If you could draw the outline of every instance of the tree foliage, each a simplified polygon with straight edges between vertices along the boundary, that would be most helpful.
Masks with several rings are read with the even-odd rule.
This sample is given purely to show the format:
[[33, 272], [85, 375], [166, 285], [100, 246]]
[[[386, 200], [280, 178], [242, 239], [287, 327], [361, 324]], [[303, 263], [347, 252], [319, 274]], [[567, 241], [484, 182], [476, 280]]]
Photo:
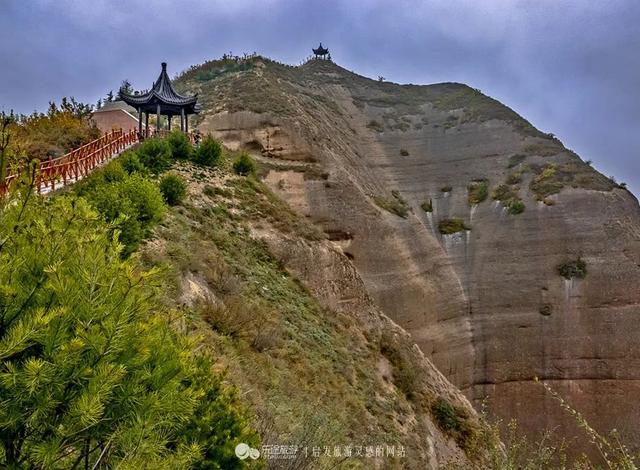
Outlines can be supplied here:
[[193, 160], [198, 164], [211, 167], [217, 166], [222, 161], [222, 146], [218, 141], [207, 134], [202, 140], [196, 149]]
[[172, 131], [166, 139], [171, 149], [172, 158], [176, 160], [188, 160], [192, 157], [193, 151], [193, 147], [189, 139], [185, 133], [180, 131]]
[[186, 195], [187, 191], [187, 186], [185, 180], [178, 175], [170, 173], [162, 177], [160, 181], [159, 187], [166, 203], [172, 206], [180, 203]]
[[118, 238], [84, 200], [66, 195], [45, 199], [26, 191], [10, 196], [0, 209], [0, 334], [0, 467], [15, 469], [119, 468], [123, 469], [240, 468], [247, 463], [230, 457], [237, 442], [255, 443], [255, 435], [249, 431], [235, 394], [222, 384], [221, 377], [212, 372], [210, 358], [194, 353], [194, 339], [177, 333], [167, 320], [167, 313], [158, 313], [156, 273], [139, 270], [134, 258], [121, 260]]
[[172, 155], [171, 147], [165, 139], [157, 138], [151, 138], [144, 141], [138, 148], [136, 152], [141, 163], [152, 172], [156, 174], [165, 171], [170, 167]]
[[255, 162], [251, 158], [246, 152], [241, 152], [238, 156], [233, 163], [233, 168], [236, 173], [240, 175], [247, 175], [254, 174], [256, 170]]
[[73, 98], [63, 97], [59, 106], [52, 100], [46, 113], [35, 112], [30, 115], [17, 115], [11, 130], [14, 135], [10, 151], [14, 158], [21, 156], [31, 159], [37, 158], [41, 160], [51, 157], [57, 157], [97, 138], [100, 133], [90, 120], [92, 106], [77, 101]]

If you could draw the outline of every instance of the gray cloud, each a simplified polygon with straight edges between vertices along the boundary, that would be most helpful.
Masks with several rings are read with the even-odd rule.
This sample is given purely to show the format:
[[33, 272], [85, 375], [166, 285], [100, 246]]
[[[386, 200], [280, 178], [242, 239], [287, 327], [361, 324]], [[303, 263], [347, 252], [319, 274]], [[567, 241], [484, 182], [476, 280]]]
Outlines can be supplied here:
[[603, 172], [628, 183], [637, 195], [640, 189], [640, 94], [636, 91], [640, 80], [640, 3], [635, 0], [511, 0], [398, 0], [394, 1], [316, 0], [213, 1], [209, 0], [31, 0], [3, 0], [0, 21], [0, 108], [28, 112], [45, 107], [48, 101], [66, 95], [93, 103], [127, 77], [138, 88], [148, 87], [157, 74], [159, 62], [168, 61], [172, 73], [227, 52], [256, 52], [290, 63], [297, 63], [310, 53], [310, 47], [321, 40], [331, 48], [334, 59], [342, 66], [371, 77], [382, 75], [396, 82], [421, 83], [456, 81], [467, 83], [506, 103], [543, 130], [554, 133]]

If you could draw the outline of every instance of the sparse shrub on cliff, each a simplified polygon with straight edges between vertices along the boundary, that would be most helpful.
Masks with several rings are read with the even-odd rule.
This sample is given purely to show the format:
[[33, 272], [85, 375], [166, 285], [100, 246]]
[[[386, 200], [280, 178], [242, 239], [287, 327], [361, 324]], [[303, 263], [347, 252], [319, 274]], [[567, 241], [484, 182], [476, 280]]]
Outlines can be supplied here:
[[170, 173], [162, 177], [159, 186], [161, 192], [166, 203], [172, 206], [180, 203], [186, 195], [187, 187], [185, 180], [178, 175]]
[[428, 213], [431, 213], [433, 210], [432, 198], [431, 200], [430, 198], [422, 202], [421, 206], [422, 210]]
[[402, 349], [393, 339], [391, 334], [384, 332], [380, 340], [380, 351], [382, 355], [388, 359], [393, 368], [393, 381], [396, 387], [405, 395], [407, 399], [417, 404], [421, 392], [419, 384], [419, 378], [417, 372], [413, 366], [406, 350]]
[[442, 186], [440, 189], [441, 192], [447, 193], [452, 191], [452, 186], [448, 185], [444, 185], [446, 186]]
[[478, 204], [482, 202], [487, 199], [488, 193], [488, 184], [486, 180], [479, 180], [471, 182], [468, 186], [468, 201], [470, 205]]
[[233, 169], [235, 172], [237, 174], [245, 176], [255, 174], [256, 170], [256, 165], [253, 159], [245, 152], [241, 152], [236, 158], [233, 163]]
[[517, 198], [512, 198], [506, 202], [505, 206], [508, 213], [514, 215], [521, 214], [525, 209], [525, 204], [521, 199]]
[[431, 404], [431, 412], [439, 429], [445, 434], [453, 438], [465, 451], [469, 451], [475, 446], [476, 434], [469, 422], [469, 417], [464, 410], [449, 403], [446, 399], [439, 397]]
[[374, 201], [379, 207], [400, 217], [405, 218], [408, 216], [409, 210], [409, 206], [406, 202], [401, 196], [397, 190], [393, 190], [391, 194], [392, 198], [375, 196]]
[[501, 184], [495, 188], [492, 192], [492, 199], [500, 201], [506, 201], [518, 196], [517, 188], [515, 189], [509, 185], [505, 184]]
[[367, 125], [368, 128], [376, 132], [380, 133], [384, 131], [384, 126], [379, 122], [375, 120], [370, 120], [368, 124]]
[[222, 157], [222, 147], [220, 143], [210, 135], [206, 135], [202, 140], [193, 153], [193, 161], [198, 164], [210, 167], [214, 167], [220, 164]]
[[513, 185], [518, 184], [521, 182], [522, 178], [522, 173], [523, 172], [519, 171], [517, 172], [511, 173], [507, 176], [506, 180], [506, 184]]
[[508, 166], [509, 169], [513, 168], [517, 166], [524, 161], [527, 157], [527, 155], [523, 154], [514, 154], [509, 157]]
[[530, 155], [535, 155], [543, 157], [548, 157], [556, 155], [564, 150], [561, 144], [555, 142], [546, 141], [537, 143], [527, 145], [523, 151]]
[[407, 150], [403, 148], [404, 149], [400, 149], [400, 155], [403, 156], [408, 156], [409, 154], [408, 150]]
[[566, 279], [570, 279], [577, 278], [581, 279], [585, 277], [587, 273], [587, 269], [586, 262], [579, 257], [575, 260], [572, 260], [562, 264], [557, 267], [557, 270], [560, 275]]
[[463, 219], [459, 218], [452, 218], [450, 219], [444, 219], [438, 222], [438, 226], [439, 232], [444, 235], [457, 233], [472, 229], [466, 225]]

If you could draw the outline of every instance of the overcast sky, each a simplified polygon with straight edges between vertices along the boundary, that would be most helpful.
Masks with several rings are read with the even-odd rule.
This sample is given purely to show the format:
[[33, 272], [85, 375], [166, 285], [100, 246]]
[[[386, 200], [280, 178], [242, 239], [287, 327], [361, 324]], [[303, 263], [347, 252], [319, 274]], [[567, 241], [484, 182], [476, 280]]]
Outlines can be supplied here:
[[543, 131], [555, 133], [561, 140], [604, 173], [627, 183], [636, 194], [640, 194], [640, 0], [316, 0], [0, 0], [0, 109], [24, 112], [46, 109], [47, 101], [69, 95], [93, 103], [127, 77], [136, 88], [148, 88], [159, 72], [159, 62], [167, 61], [171, 76], [189, 66], [231, 51], [235, 53], [254, 52], [294, 65], [306, 57], [319, 41], [330, 48], [334, 61], [350, 70], [374, 78], [381, 75], [394, 82], [424, 84], [446, 81], [464, 82], [509, 105]]

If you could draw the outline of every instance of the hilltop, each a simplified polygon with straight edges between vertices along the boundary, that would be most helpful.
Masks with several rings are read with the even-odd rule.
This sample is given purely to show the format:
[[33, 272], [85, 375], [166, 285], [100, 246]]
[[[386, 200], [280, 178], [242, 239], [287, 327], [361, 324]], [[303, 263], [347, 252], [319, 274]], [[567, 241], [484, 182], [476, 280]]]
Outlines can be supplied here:
[[[379, 82], [350, 72], [331, 62], [315, 60], [296, 68], [258, 57], [245, 62], [213, 61], [191, 68], [176, 79], [180, 89], [199, 93], [203, 110], [197, 123], [200, 130], [220, 138], [229, 148], [248, 150], [260, 163], [263, 181], [351, 262], [373, 304], [409, 333], [423, 354], [478, 407], [485, 399], [491, 413], [505, 419], [515, 418], [531, 433], [557, 427], [562, 435], [586, 441], [574, 421], [534, 379], [543, 379], [586, 416], [595, 429], [631, 431], [640, 417], [632, 401], [640, 377], [637, 315], [640, 310], [640, 215], [637, 200], [623, 187], [596, 171], [551, 134], [542, 133], [512, 110], [469, 86], [453, 83], [418, 86]], [[314, 261], [306, 270], [316, 276]], [[634, 436], [626, 436], [630, 443], [637, 444]]]

